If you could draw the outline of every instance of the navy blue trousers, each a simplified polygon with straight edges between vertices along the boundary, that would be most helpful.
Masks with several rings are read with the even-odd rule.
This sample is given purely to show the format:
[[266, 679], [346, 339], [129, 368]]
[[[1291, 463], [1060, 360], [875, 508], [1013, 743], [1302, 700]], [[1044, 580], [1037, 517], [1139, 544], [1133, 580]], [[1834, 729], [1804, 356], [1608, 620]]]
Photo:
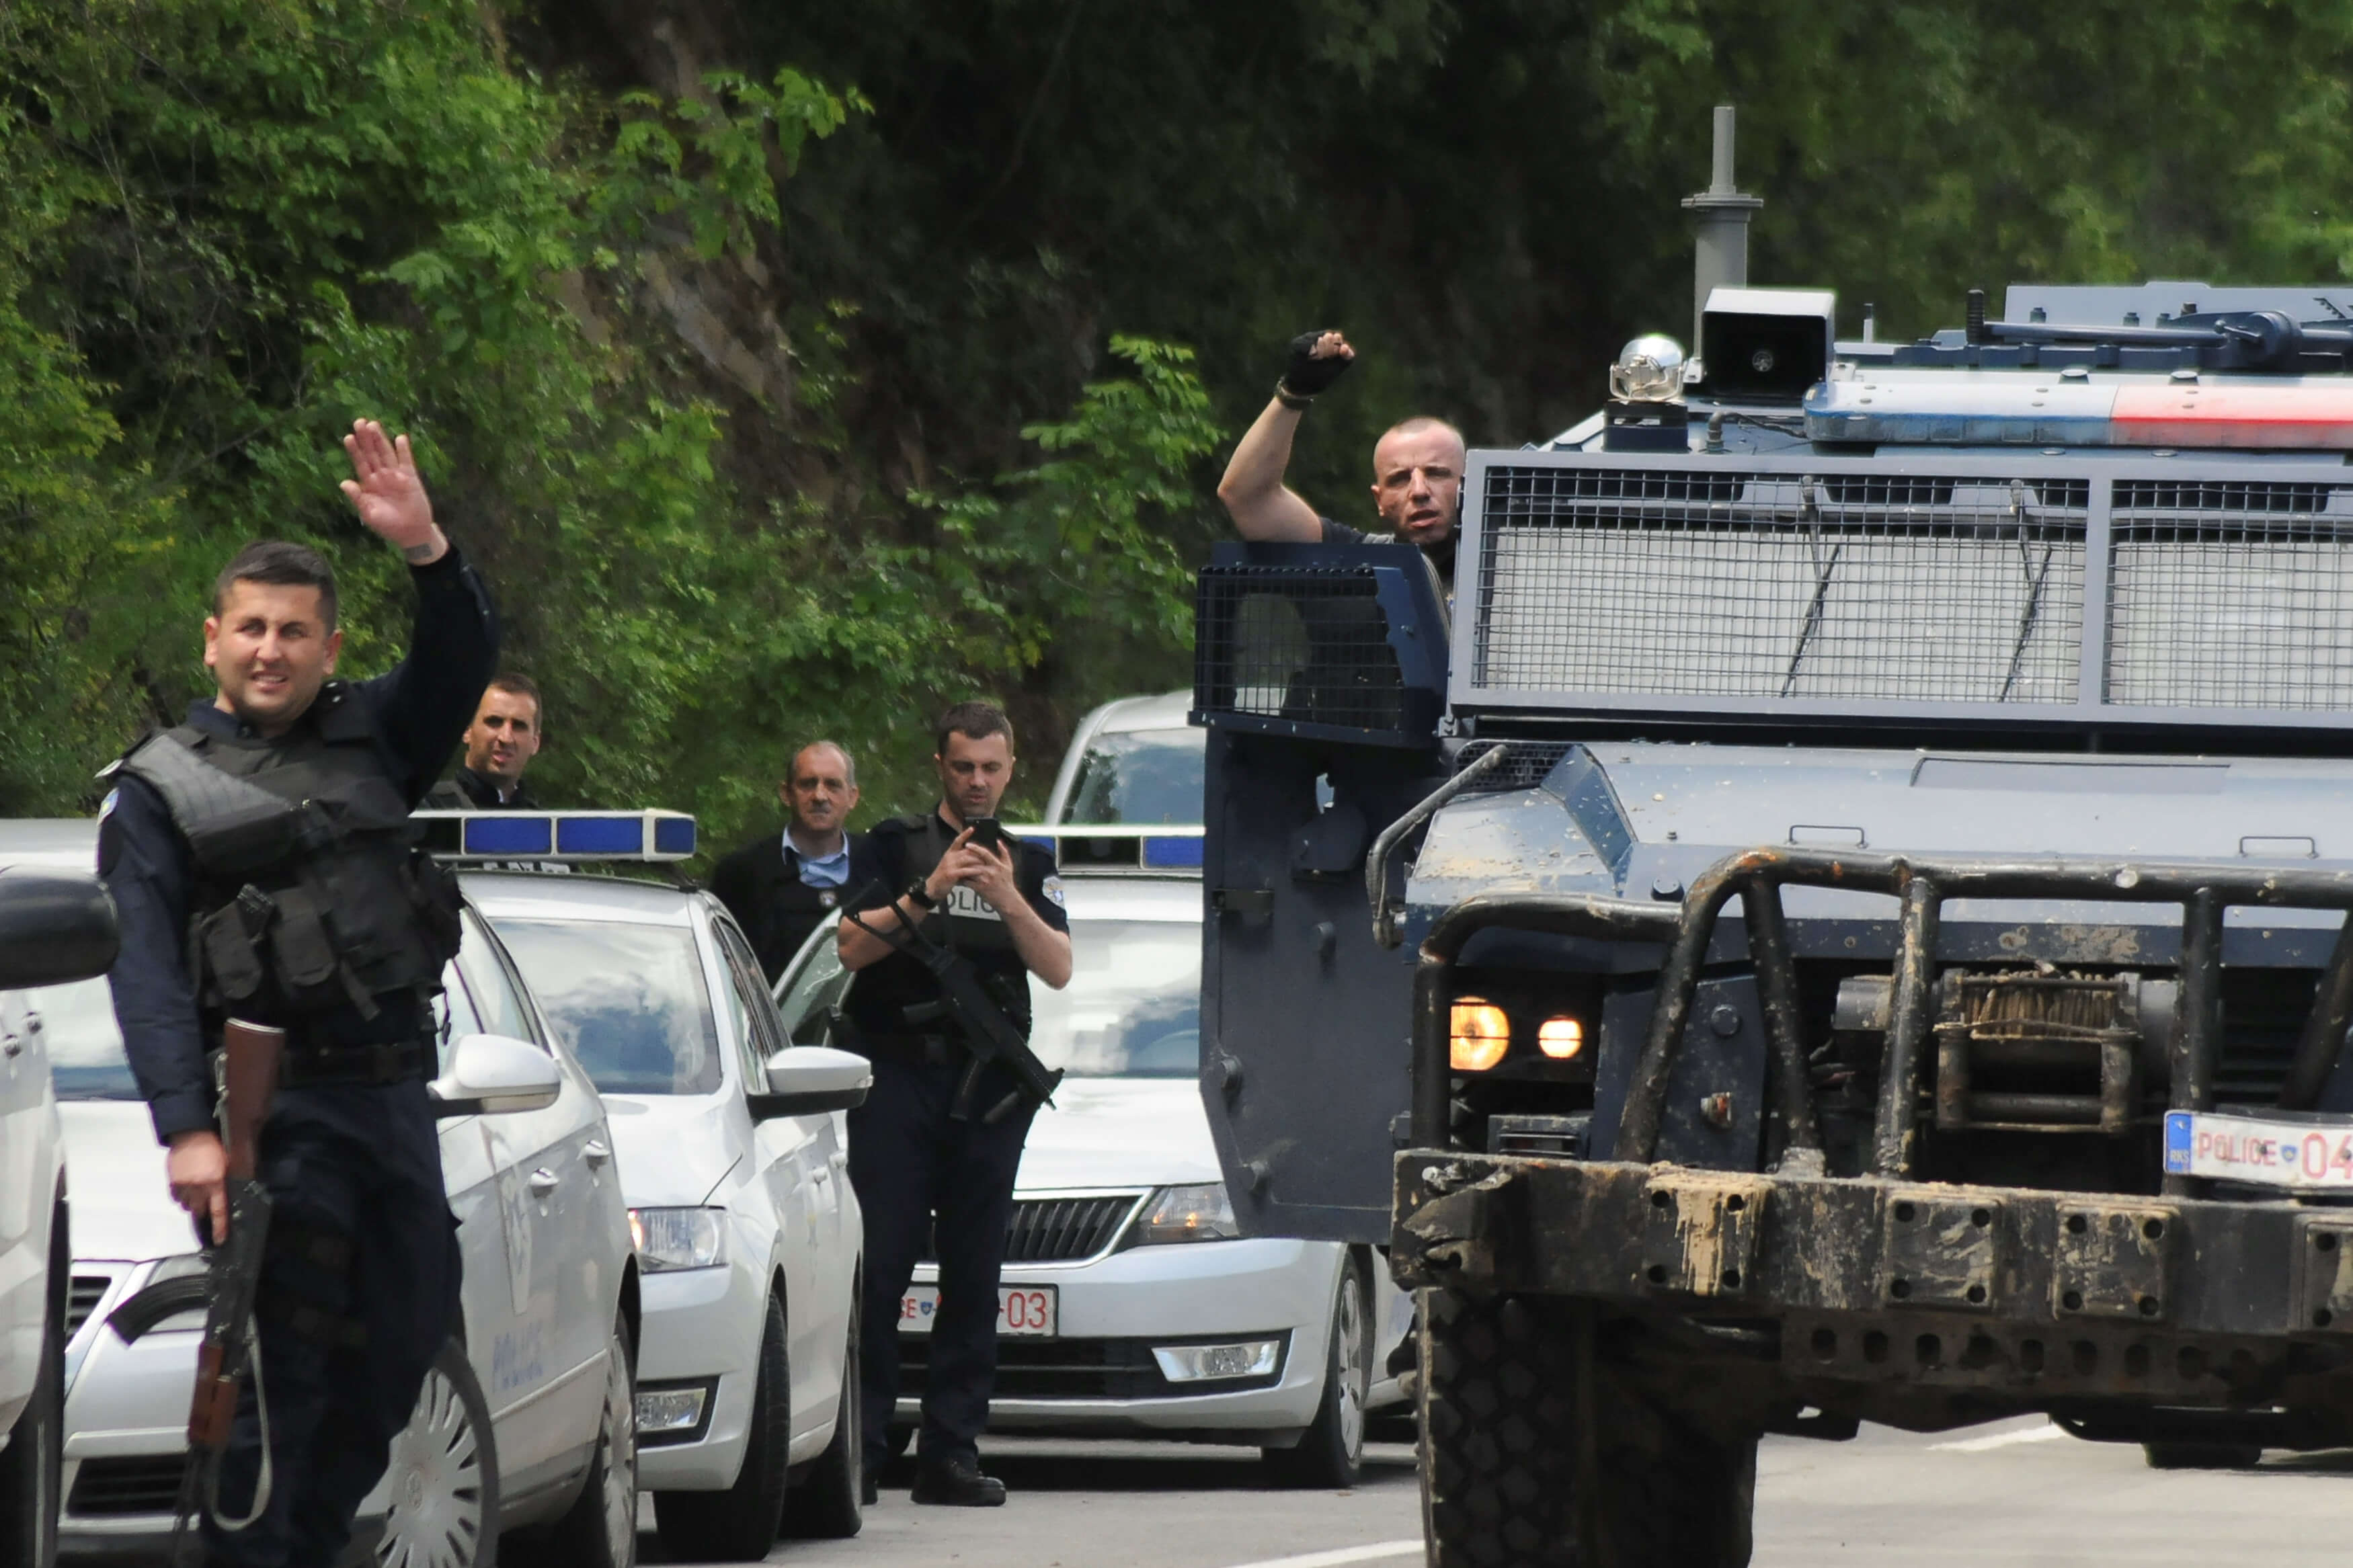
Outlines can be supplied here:
[[[262, 1132], [259, 1173], [273, 1201], [272, 1226], [256, 1310], [273, 1476], [268, 1508], [256, 1524], [231, 1533], [207, 1517], [203, 1535], [209, 1561], [239, 1568], [328, 1568], [344, 1550], [358, 1506], [385, 1472], [391, 1439], [407, 1424], [429, 1365], [459, 1320], [460, 1256], [442, 1178], [438, 1131], [422, 1080], [383, 1085], [334, 1085], [280, 1090]], [[235, 1520], [250, 1511], [262, 1443], [253, 1383], [248, 1378], [221, 1470], [221, 1511]]]
[[1034, 1107], [1025, 1100], [994, 1126], [980, 1121], [981, 1112], [1013, 1090], [1014, 1079], [994, 1066], [984, 1070], [970, 1121], [955, 1121], [949, 1115], [965, 1068], [877, 1058], [869, 1099], [849, 1114], [849, 1172], [863, 1211], [866, 1273], [862, 1321], [864, 1462], [871, 1472], [883, 1464], [900, 1384], [899, 1334], [901, 1302], [928, 1237], [935, 1235], [940, 1299], [930, 1338], [918, 1454], [927, 1461], [976, 1460], [996, 1374], [998, 1282], [1016, 1176]]

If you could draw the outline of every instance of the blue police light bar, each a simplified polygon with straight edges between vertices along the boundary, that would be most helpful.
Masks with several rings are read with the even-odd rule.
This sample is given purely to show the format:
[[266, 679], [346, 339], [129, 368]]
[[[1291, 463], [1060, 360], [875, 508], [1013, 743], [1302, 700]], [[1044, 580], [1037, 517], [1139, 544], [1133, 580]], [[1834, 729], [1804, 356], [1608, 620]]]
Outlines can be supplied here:
[[1205, 862], [1204, 827], [1195, 825], [1127, 824], [1088, 824], [1051, 827], [1034, 826], [1007, 826], [1007, 834], [1053, 852], [1061, 873], [1118, 873], [1199, 874]]
[[427, 810], [411, 815], [425, 832], [425, 847], [438, 858], [456, 860], [533, 860], [571, 862], [671, 862], [692, 857], [697, 844], [696, 819], [689, 814], [660, 810], [616, 811], [486, 812]]

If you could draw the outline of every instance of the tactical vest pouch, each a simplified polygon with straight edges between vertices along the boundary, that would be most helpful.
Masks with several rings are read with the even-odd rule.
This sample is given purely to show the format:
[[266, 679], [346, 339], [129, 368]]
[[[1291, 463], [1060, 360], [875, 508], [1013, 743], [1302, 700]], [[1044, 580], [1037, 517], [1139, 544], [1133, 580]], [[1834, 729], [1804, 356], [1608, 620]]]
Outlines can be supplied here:
[[241, 1002], [255, 995], [264, 978], [261, 954], [255, 932], [249, 925], [248, 895], [262, 900], [266, 920], [268, 900], [248, 885], [237, 900], [197, 920], [194, 954], [200, 967], [199, 990], [207, 1005], [219, 1005]]
[[429, 855], [420, 850], [410, 852], [406, 869], [410, 884], [412, 904], [437, 968], [452, 961], [459, 951], [463, 934], [459, 885], [454, 874]]
[[336, 979], [340, 960], [331, 924], [332, 917], [308, 887], [298, 886], [280, 890], [275, 897], [278, 914], [269, 942], [280, 986], [290, 999]]

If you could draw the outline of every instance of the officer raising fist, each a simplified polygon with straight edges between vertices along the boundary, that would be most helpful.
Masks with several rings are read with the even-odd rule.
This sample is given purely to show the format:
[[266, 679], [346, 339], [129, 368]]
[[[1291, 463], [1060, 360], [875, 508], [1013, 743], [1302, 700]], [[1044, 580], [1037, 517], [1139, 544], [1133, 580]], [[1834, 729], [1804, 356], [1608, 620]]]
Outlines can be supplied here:
[[[118, 906], [122, 952], [110, 979], [128, 1058], [167, 1156], [167, 1181], [207, 1244], [225, 1237], [225, 1163], [207, 1058], [229, 1017], [287, 1031], [278, 1092], [260, 1139], [259, 1179], [275, 1205], [256, 1302], [272, 1481], [259, 1519], [238, 1531], [204, 1521], [213, 1563], [327, 1564], [337, 1560], [437, 1352], [458, 1321], [459, 1260], [426, 1082], [438, 1065], [432, 1003], [460, 933], [455, 882], [414, 847], [408, 816], [450, 752], [495, 665], [497, 625], [486, 589], [438, 527], [407, 441], [364, 419], [343, 440], [353, 477], [341, 485], [364, 526], [402, 552], [418, 598], [406, 656], [392, 671], [358, 684], [333, 680], [342, 641], [332, 571], [315, 551], [287, 542], [249, 543], [217, 575], [203, 646], [216, 693], [122, 758], [100, 826], [100, 870]], [[248, 1384], [220, 1472], [219, 1510], [244, 1514], [257, 1493], [263, 1437]]]

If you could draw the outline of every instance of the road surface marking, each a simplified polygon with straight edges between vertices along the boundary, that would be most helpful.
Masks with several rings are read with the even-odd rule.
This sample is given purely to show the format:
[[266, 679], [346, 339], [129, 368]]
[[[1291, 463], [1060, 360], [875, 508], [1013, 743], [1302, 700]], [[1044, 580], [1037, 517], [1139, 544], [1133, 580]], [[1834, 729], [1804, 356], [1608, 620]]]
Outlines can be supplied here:
[[2067, 1436], [2063, 1429], [2054, 1425], [2016, 1429], [1963, 1440], [1929, 1445], [1931, 1451], [1981, 1452], [2014, 1445], [2052, 1440]]
[[1425, 1543], [1419, 1537], [1239, 1564], [1234, 1568], [1344, 1568], [1344, 1565], [1422, 1555]]

